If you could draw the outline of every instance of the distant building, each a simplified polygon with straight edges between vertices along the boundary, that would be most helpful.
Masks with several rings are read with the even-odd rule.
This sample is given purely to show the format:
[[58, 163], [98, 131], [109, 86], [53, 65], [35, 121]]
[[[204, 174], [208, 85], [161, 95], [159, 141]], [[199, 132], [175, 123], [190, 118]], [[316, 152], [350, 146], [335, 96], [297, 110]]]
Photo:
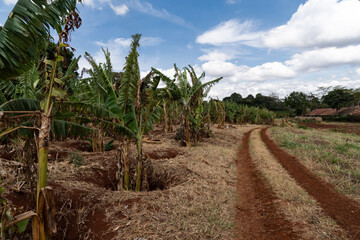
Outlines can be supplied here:
[[[316, 109], [306, 114], [305, 116], [317, 117], [330, 116], [336, 116], [336, 109], [329, 108], [325, 108], [323, 109]], [[358, 106], [356, 107], [348, 107], [342, 108], [338, 111], [338, 115], [340, 116], [351, 115], [355, 115], [360, 116], [360, 107]]]

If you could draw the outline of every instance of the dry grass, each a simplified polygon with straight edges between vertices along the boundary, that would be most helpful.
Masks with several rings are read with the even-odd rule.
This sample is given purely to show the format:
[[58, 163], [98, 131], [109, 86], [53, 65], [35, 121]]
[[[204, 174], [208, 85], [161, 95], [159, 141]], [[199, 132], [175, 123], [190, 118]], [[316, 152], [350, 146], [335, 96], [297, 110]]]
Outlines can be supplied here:
[[[164, 164], [168, 167], [182, 166], [190, 172], [181, 183], [166, 190], [138, 193], [131, 192], [125, 193], [118, 192], [107, 195], [109, 203], [117, 198], [117, 202], [114, 206], [113, 211], [108, 212], [107, 216], [113, 220], [113, 227], [116, 231], [119, 239], [232, 239], [234, 223], [233, 209], [235, 198], [236, 170], [234, 159], [242, 134], [254, 126], [246, 126], [241, 128], [220, 130], [215, 128], [213, 130], [216, 138], [205, 139], [196, 146], [187, 149], [180, 147], [178, 143], [172, 140], [155, 145], [147, 144], [144, 150], [149, 152], [158, 149], [174, 148], [183, 153], [172, 159], [157, 160], [157, 164]], [[122, 218], [116, 218], [116, 214], [126, 216]]]
[[280, 146], [296, 156], [305, 166], [331, 184], [340, 192], [347, 195], [360, 202], [360, 136], [353, 134], [340, 133], [327, 130], [305, 129], [290, 127], [283, 128], [275, 127], [270, 129], [271, 136], [278, 142]]
[[297, 229], [293, 229], [301, 234], [302, 239], [347, 239], [344, 231], [329, 217], [324, 214], [321, 208], [313, 198], [307, 194], [305, 190], [298, 186], [296, 182], [278, 162], [268, 150], [265, 145], [261, 140], [260, 135], [260, 130], [255, 130], [250, 137], [250, 146], [252, 159], [263, 176], [279, 199], [277, 203], [279, 209], [286, 217], [290, 221], [294, 222]]

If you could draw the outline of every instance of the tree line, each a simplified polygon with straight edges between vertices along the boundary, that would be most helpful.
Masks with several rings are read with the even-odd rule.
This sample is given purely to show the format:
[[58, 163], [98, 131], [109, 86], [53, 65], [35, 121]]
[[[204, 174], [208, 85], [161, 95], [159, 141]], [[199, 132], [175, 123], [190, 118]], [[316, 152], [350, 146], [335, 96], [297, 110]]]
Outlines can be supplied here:
[[360, 106], [360, 88], [356, 89], [348, 89], [341, 86], [334, 86], [336, 87], [319, 88], [320, 94], [315, 94], [311, 93], [307, 94], [303, 92], [295, 91], [292, 92], [283, 99], [280, 99], [276, 94], [272, 94], [269, 96], [265, 96], [260, 93], [256, 94], [255, 97], [251, 94], [244, 98], [240, 94], [235, 92], [229, 96], [224, 98], [223, 101], [236, 103], [242, 105], [264, 108], [275, 112], [278, 117], [287, 116], [304, 115], [313, 110], [321, 108], [332, 108], [338, 110], [343, 107]]

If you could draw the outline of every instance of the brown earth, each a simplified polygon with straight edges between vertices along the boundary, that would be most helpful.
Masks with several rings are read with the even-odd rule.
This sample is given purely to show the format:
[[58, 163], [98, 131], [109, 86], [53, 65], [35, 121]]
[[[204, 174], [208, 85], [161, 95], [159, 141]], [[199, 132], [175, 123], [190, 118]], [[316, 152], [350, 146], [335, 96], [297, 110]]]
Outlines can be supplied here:
[[250, 156], [249, 139], [252, 130], [245, 134], [242, 140], [242, 145], [238, 152], [238, 156], [236, 160], [238, 175], [237, 191], [238, 199], [236, 206], [236, 236], [235, 234], [236, 239], [298, 239], [297, 235], [293, 230], [292, 223], [285, 219], [283, 215], [276, 209], [276, 196], [262, 178], [260, 173], [255, 167]]
[[360, 205], [353, 200], [339, 193], [330, 185], [315, 175], [299, 162], [297, 159], [281, 149], [267, 136], [266, 129], [262, 129], [261, 133], [262, 139], [281, 164], [297, 182], [302, 187], [313, 197], [317, 200], [327, 215], [333, 218], [338, 224], [340, 226], [348, 232], [350, 239], [360, 239]]
[[[58, 232], [52, 239], [56, 240], [95, 239], [93, 240], [130, 239], [225, 239], [301, 239], [297, 231], [301, 227], [279, 209], [284, 206], [278, 203], [281, 201], [257, 167], [250, 153], [249, 139], [251, 132], [256, 126], [247, 125], [233, 129], [213, 129], [214, 138], [205, 139], [197, 145], [190, 148], [184, 148], [172, 138], [173, 133], [162, 133], [157, 130], [151, 134], [164, 141], [158, 144], [144, 144], [144, 150], [150, 158], [154, 172], [149, 178], [150, 191], [141, 193], [115, 191], [116, 176], [117, 150], [101, 153], [90, 153], [86, 142], [73, 140], [52, 143], [50, 155], [53, 160], [49, 164], [49, 185], [53, 187], [56, 195]], [[360, 210], [357, 204], [336, 192], [329, 186], [298, 163], [295, 158], [274, 149], [272, 140], [264, 140], [265, 132], [263, 129], [261, 138], [282, 165], [309, 194], [315, 198], [327, 214], [336, 220], [340, 226], [347, 230], [351, 239], [359, 238], [356, 232], [360, 230]], [[30, 204], [32, 197], [25, 188], [23, 192], [6, 191], [6, 197], [22, 212], [33, 208]], [[83, 166], [76, 167], [70, 161], [68, 153], [77, 152], [83, 156]], [[14, 171], [14, 177], [8, 177], [5, 182], [20, 181], [21, 176]], [[21, 164], [15, 163], [12, 170]]]

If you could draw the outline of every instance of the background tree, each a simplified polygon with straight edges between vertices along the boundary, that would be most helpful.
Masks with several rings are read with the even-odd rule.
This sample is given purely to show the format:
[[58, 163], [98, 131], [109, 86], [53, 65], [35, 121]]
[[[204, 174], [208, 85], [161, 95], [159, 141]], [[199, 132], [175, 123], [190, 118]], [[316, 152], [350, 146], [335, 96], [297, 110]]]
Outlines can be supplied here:
[[356, 106], [360, 106], [360, 88], [353, 90], [354, 104]]
[[223, 100], [223, 101], [228, 102], [233, 102], [239, 104], [241, 104], [243, 99], [242, 100], [242, 96], [238, 93], [234, 92], [236, 93], [231, 94], [230, 97], [225, 97]]
[[351, 105], [352, 101], [354, 100], [354, 96], [353, 95], [352, 90], [346, 89], [341, 87], [337, 87], [331, 91], [326, 95], [322, 97], [323, 102], [325, 103], [332, 108], [336, 109], [336, 113], [338, 117], [338, 110], [343, 107], [347, 107], [347, 106]]
[[306, 94], [302, 92], [297, 92], [295, 91], [285, 98], [285, 104], [296, 111], [296, 115], [304, 115], [304, 114], [309, 106], [309, 104], [308, 99]]

